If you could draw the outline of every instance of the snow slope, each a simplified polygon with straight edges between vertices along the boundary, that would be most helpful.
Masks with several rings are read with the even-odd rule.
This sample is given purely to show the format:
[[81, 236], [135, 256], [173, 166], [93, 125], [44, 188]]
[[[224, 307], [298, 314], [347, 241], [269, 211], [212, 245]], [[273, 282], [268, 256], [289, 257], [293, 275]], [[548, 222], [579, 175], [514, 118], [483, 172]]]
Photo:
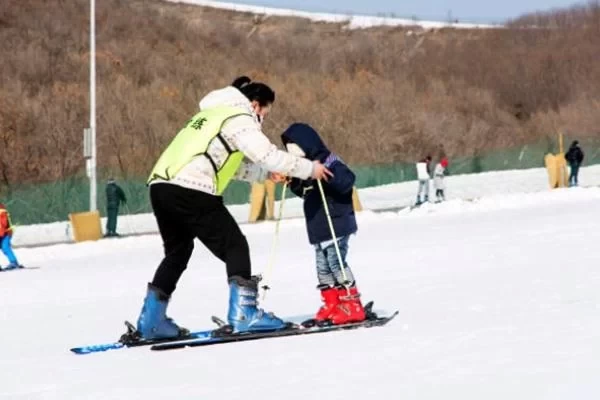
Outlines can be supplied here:
[[331, 13], [320, 13], [310, 12], [288, 9], [231, 3], [207, 0], [165, 0], [171, 2], [188, 4], [244, 12], [267, 15], [282, 16], [290, 16], [309, 19], [315, 21], [341, 23], [347, 23], [349, 29], [353, 29], [366, 28], [378, 26], [419, 26], [427, 29], [448, 27], [473, 29], [474, 28], [485, 28], [500, 27], [496, 25], [464, 23], [454, 23], [435, 21], [421, 21], [409, 19], [385, 17], [337, 14]]
[[[451, 176], [447, 177], [447, 200], [469, 200], [485, 196], [514, 193], [549, 192], [547, 173], [543, 167], [534, 169], [501, 171]], [[359, 189], [359, 196], [363, 208], [370, 210], [378, 210], [405, 207], [415, 203], [418, 184], [414, 180], [395, 184]], [[69, 242], [73, 241], [70, 224], [65, 221], [48, 224], [42, 224], [18, 227], [13, 238], [15, 247]], [[154, 234], [158, 232], [155, 220], [152, 214], [139, 214], [137, 215], [121, 215], [118, 220], [118, 231], [123, 234]], [[584, 185], [600, 185], [600, 165], [582, 167], [580, 174], [580, 182]], [[289, 198], [284, 205], [284, 218], [296, 218], [302, 216], [302, 204], [299, 198]], [[249, 213], [249, 204], [228, 207], [237, 221], [242, 223], [247, 221]], [[105, 227], [105, 219], [102, 219], [102, 226]], [[434, 193], [432, 185], [429, 193]], [[275, 203], [278, 209], [279, 201]]]
[[[359, 214], [359, 233], [351, 240], [349, 258], [365, 300], [374, 300], [379, 312], [401, 311], [399, 317], [386, 327], [302, 337], [283, 338], [157, 353], [143, 347], [83, 356], [70, 354], [69, 347], [113, 340], [123, 332], [122, 320], [136, 320], [146, 285], [163, 254], [159, 237], [151, 236], [19, 250], [23, 262], [42, 269], [0, 273], [0, 371], [0, 399], [20, 400], [195, 399], [365, 399], [371, 396], [394, 399], [525, 399], [529, 400], [596, 399], [600, 396], [600, 278], [598, 246], [600, 239], [600, 188], [579, 188], [524, 194], [495, 195], [470, 202], [458, 200], [415, 210], [379, 213], [367, 212]], [[285, 220], [281, 225], [279, 254], [270, 283], [272, 288], [263, 306], [295, 321], [308, 316], [319, 307], [311, 249], [306, 242], [303, 220]], [[211, 314], [225, 315], [227, 291], [223, 266], [199, 244], [172, 300], [168, 314], [184, 325], [193, 328], [209, 327]], [[255, 273], [264, 273], [274, 230], [273, 222], [242, 226], [249, 240]]]

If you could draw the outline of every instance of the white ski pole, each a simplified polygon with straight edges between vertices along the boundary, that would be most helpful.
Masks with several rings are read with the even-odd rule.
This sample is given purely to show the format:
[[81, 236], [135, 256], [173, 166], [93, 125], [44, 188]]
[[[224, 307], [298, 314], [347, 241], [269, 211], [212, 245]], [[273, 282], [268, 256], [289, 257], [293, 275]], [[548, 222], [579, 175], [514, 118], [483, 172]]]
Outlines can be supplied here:
[[339, 248], [337, 239], [329, 211], [328, 206], [322, 185], [320, 180], [317, 180], [317, 182], [321, 196], [327, 219], [333, 241], [344, 281], [344, 285], [347, 289], [349, 284], [345, 270], [345, 266]]
[[[275, 229], [275, 234], [274, 236], [268, 263], [267, 268], [265, 273], [266, 281], [269, 282], [270, 276], [272, 272], [276, 250], [277, 249], [279, 233], [279, 227], [281, 219], [282, 219], [283, 209], [288, 182], [286, 181], [283, 186], [280, 203], [278, 215], [276, 222]], [[266, 297], [266, 292], [271, 288], [266, 284], [261, 287], [263, 290], [263, 294], [262, 299], [264, 300]]]

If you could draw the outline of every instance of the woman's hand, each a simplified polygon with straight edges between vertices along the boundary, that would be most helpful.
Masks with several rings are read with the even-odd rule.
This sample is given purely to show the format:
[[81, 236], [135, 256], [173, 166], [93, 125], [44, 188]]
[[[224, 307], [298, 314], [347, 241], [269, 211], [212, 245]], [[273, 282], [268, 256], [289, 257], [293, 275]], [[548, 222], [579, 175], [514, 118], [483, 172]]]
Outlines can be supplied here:
[[317, 161], [313, 161], [313, 169], [312, 178], [320, 180], [321, 179], [328, 181], [329, 177], [333, 177], [333, 173], [323, 165], [320, 161], [316, 160]]

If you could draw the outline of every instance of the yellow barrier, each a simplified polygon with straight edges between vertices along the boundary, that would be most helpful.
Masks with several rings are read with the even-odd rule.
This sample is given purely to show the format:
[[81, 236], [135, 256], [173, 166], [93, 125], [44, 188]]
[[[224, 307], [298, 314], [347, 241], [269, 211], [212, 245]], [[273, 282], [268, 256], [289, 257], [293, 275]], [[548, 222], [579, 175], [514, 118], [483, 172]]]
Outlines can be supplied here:
[[353, 208], [355, 212], [359, 212], [362, 211], [362, 206], [359, 198], [358, 193], [355, 187], [353, 187], [352, 202], [353, 200]]
[[[255, 222], [259, 220], [264, 220], [266, 218], [271, 220], [274, 219], [275, 188], [275, 183], [270, 180], [265, 180], [264, 183], [259, 182], [255, 182], [252, 184], [250, 198], [250, 211], [249, 222]], [[267, 198], [266, 205], [265, 204], [265, 193]]]
[[556, 167], [558, 171], [558, 176], [559, 186], [562, 187], [568, 187], [568, 177], [567, 162], [564, 153], [561, 153], [556, 156], [556, 161], [557, 165]]
[[563, 153], [555, 154], [547, 154], [544, 159], [546, 168], [548, 173], [549, 183], [551, 189], [563, 187], [568, 187], [568, 181], [567, 164]]
[[99, 212], [97, 211], [90, 212], [74, 213], [69, 214], [69, 218], [72, 228], [74, 239], [77, 242], [93, 240], [98, 240], [102, 238], [102, 231]]

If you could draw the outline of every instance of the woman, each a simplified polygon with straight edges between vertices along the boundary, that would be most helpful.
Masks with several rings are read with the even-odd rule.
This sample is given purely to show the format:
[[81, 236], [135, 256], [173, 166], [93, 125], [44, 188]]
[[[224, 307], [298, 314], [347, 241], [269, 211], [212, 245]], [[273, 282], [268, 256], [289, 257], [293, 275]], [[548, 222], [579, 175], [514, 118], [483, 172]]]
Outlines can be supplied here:
[[274, 315], [257, 308], [257, 281], [252, 278], [248, 244], [238, 225], [225, 206], [221, 194], [232, 179], [251, 181], [265, 179], [268, 171], [303, 179], [325, 179], [332, 173], [319, 162], [312, 162], [277, 149], [262, 132], [261, 125], [275, 99], [274, 91], [263, 83], [253, 82], [248, 77], [240, 77], [229, 86], [209, 93], [200, 102], [200, 112], [190, 119], [159, 158], [149, 178], [151, 202], [163, 242], [165, 256], [148, 286], [147, 293], [137, 324], [137, 329], [144, 340], [182, 336], [189, 333], [166, 316], [167, 305], [179, 279], [186, 268], [194, 247], [194, 238], [198, 238], [215, 256], [225, 262], [230, 290], [228, 320], [234, 332], [284, 329], [285, 323]]

